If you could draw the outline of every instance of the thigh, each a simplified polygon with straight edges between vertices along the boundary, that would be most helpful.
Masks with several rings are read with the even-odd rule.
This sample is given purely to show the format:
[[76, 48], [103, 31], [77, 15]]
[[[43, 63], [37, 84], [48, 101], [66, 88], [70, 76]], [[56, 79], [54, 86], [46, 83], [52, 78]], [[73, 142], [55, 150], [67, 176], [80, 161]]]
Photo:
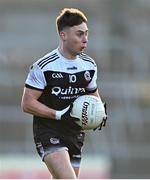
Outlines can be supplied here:
[[[68, 174], [64, 174], [64, 172], [66, 172], [62, 167], [66, 167], [71, 170], [68, 170], [67, 172], [72, 172], [73, 168], [77, 178], [79, 174], [80, 163], [81, 161], [81, 150], [83, 145], [84, 139], [84, 133], [81, 132], [74, 136], [68, 136], [64, 135], [60, 137], [60, 135], [56, 135], [56, 133], [52, 133], [48, 135], [46, 134], [43, 136], [39, 136], [34, 139], [35, 141], [36, 147], [38, 152], [42, 159], [46, 164], [49, 170], [53, 175], [54, 178], [56, 178], [57, 174], [55, 176], [54, 172], [55, 174], [60, 168], [60, 170], [65, 176]], [[61, 166], [63, 159], [63, 158], [67, 159], [64, 161], [66, 164], [62, 166]], [[54, 168], [54, 171], [53, 168], [53, 164], [55, 165], [58, 161], [58, 165], [56, 164], [58, 168]], [[53, 157], [57, 157], [56, 160], [57, 162], [53, 161]], [[59, 162], [57, 159], [59, 159], [60, 158]], [[69, 175], [70, 177], [70, 173], [68, 173]], [[69, 158], [69, 163], [68, 161]], [[52, 161], [51, 159], [52, 157]]]
[[61, 151], [59, 151], [48, 154], [44, 157], [44, 161], [47, 166], [47, 167], [51, 173], [53, 177], [53, 178], [58, 179], [76, 179], [76, 175], [74, 169], [73, 169], [71, 164], [70, 162], [70, 158], [68, 152], [69, 151], [63, 150]]
[[34, 138], [37, 150], [43, 161], [44, 161], [53, 177], [53, 178], [58, 179], [56, 178], [66, 179], [67, 177], [71, 179], [76, 177], [75, 173], [70, 161], [70, 157], [68, 152], [68, 148], [64, 141], [61, 140], [60, 136], [56, 136], [55, 134], [50, 134], [52, 135], [46, 135], [43, 137], [39, 137], [35, 139]]

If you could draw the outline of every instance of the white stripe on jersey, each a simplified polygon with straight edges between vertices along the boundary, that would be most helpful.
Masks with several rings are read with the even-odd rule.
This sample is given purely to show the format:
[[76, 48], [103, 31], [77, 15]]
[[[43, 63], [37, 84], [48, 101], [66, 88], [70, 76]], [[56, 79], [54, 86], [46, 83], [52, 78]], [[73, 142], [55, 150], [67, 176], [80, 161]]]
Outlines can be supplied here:
[[[68, 84], [64, 85], [70, 87], [74, 84], [72, 84], [75, 79], [77, 73], [81, 73], [84, 72], [84, 78], [90, 81], [86, 88], [88, 91], [92, 91], [97, 88], [96, 79], [97, 81], [97, 67], [93, 59], [89, 57], [89, 56], [85, 54], [81, 54], [74, 60], [69, 60], [65, 58], [59, 53], [58, 49], [56, 49], [51, 52], [47, 54], [42, 58], [33, 64], [32, 68], [29, 73], [25, 83], [29, 86], [38, 89], [43, 89], [47, 86], [48, 82], [45, 75], [46, 75], [49, 71], [52, 77], [52, 81], [61, 78], [63, 79], [62, 73], [68, 74], [69, 78], [70, 78]], [[90, 78], [90, 71], [91, 71], [95, 72], [91, 80]], [[65, 78], [63, 83], [67, 83]]]

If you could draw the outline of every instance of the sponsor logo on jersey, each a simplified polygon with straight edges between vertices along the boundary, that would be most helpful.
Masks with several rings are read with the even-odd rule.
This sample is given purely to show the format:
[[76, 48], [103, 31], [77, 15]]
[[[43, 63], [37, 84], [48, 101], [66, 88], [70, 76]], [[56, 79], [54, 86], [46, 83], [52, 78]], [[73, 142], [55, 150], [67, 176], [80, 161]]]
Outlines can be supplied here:
[[50, 143], [55, 144], [59, 144], [60, 142], [61, 141], [57, 138], [50, 138]]
[[84, 74], [84, 76], [86, 81], [90, 81], [91, 79], [90, 72], [88, 71], [87, 70]]
[[56, 79], [63, 78], [63, 75], [60, 73], [53, 73], [52, 76], [53, 79]]
[[61, 96], [72, 95], [77, 95], [77, 94], [85, 92], [85, 88], [80, 88], [76, 87], [76, 88], [69, 86], [68, 88], [54, 87], [52, 88], [52, 92], [51, 93], [57, 96]]

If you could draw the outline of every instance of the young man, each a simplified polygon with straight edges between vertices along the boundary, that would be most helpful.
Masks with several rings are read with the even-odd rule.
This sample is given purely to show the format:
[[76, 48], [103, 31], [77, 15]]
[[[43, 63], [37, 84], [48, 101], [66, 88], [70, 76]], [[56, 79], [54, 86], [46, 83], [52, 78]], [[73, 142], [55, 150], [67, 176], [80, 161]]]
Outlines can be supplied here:
[[56, 25], [59, 37], [60, 37], [60, 43], [58, 48], [52, 51], [36, 62], [32, 65], [26, 81], [22, 99], [22, 110], [33, 115], [33, 127], [34, 139], [38, 153], [47, 166], [53, 178], [70, 179], [74, 179], [79, 176], [79, 172], [81, 157], [81, 150], [84, 140], [84, 131], [75, 123], [78, 119], [71, 117], [70, 112], [72, 107], [71, 103], [79, 96], [86, 94], [91, 94], [99, 97], [96, 81], [97, 77], [97, 68], [94, 60], [84, 53], [83, 52], [87, 46], [88, 38], [88, 34], [87, 19], [81, 11], [71, 8], [70, 9], [64, 8], [56, 20]]

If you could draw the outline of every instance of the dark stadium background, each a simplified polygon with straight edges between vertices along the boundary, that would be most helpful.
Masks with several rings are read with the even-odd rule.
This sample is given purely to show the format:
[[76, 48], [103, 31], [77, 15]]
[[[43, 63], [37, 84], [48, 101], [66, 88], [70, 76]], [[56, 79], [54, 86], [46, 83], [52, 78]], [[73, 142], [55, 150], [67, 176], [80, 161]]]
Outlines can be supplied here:
[[61, 9], [65, 7], [72, 7], [79, 8], [87, 14], [89, 21], [89, 43], [87, 53], [95, 59], [98, 65], [99, 74], [98, 79], [98, 83], [103, 99], [108, 103], [108, 115], [109, 117], [107, 127], [100, 132], [95, 132], [91, 131], [87, 132], [86, 141], [83, 151], [83, 159], [81, 169], [81, 178], [150, 178], [150, 123], [149, 119], [150, 115], [150, 25], [150, 0], [50, 0], [0, 0], [0, 178], [49, 178], [48, 171], [38, 156], [35, 149], [32, 137], [32, 116], [23, 113], [20, 107], [20, 103], [25, 79], [30, 65], [36, 60], [57, 46], [58, 42], [58, 38], [55, 29], [55, 19]]

